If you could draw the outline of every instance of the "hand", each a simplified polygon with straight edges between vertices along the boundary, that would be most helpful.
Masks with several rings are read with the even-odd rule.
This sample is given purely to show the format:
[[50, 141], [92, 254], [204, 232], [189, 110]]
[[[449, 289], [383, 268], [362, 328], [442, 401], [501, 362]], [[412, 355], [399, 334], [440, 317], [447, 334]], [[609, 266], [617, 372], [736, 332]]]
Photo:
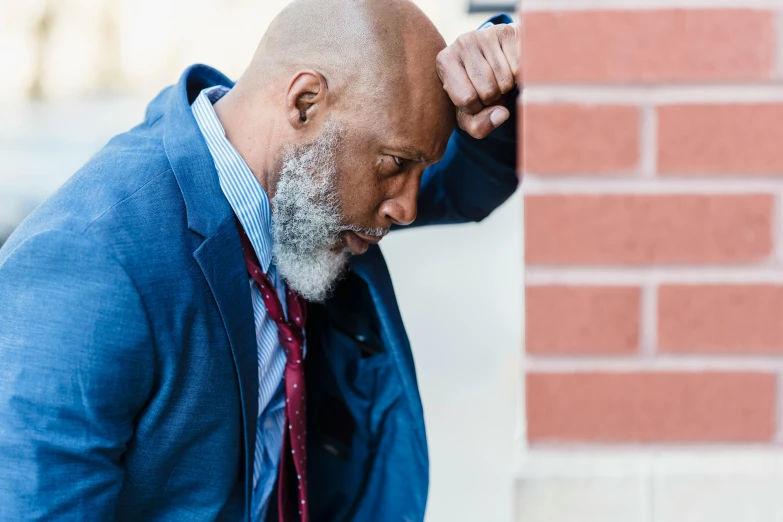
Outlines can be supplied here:
[[513, 89], [516, 83], [518, 67], [518, 37], [521, 29], [518, 24], [499, 24], [463, 34], [452, 44], [440, 52], [436, 61], [437, 71], [446, 91], [456, 107], [458, 125], [472, 136], [481, 139], [508, 119], [509, 111], [503, 105], [505, 95]]

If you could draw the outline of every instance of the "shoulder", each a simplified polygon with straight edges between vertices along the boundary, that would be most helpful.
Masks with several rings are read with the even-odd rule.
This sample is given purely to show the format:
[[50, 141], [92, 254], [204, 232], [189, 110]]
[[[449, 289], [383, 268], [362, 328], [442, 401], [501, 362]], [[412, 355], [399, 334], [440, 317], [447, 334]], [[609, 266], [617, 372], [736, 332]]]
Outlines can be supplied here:
[[[0, 316], [4, 317], [3, 325], [0, 329], [0, 349], [21, 344], [27, 346], [30, 352], [41, 349], [46, 350], [53, 356], [61, 350], [80, 349], [91, 351], [93, 347], [101, 352], [100, 358], [124, 347], [136, 346], [146, 352], [152, 337], [147, 313], [133, 280], [119, 261], [104, 245], [98, 244], [85, 235], [65, 230], [46, 230], [22, 238], [0, 249]], [[55, 341], [56, 346], [47, 343]]]
[[[153, 206], [167, 196], [178, 196], [176, 182], [160, 136], [145, 125], [116, 136], [87, 163], [45, 204], [61, 215], [77, 218], [67, 226], [76, 230], [89, 228], [96, 222], [110, 215], [110, 210], [130, 204], [136, 207], [136, 216], [141, 219], [144, 215], [142, 207]], [[157, 197], [145, 197], [151, 192], [157, 193]]]
[[[103, 295], [117, 299], [118, 304], [112, 304], [110, 308], [122, 306], [121, 301], [126, 305], [137, 298], [132, 280], [120, 263], [104, 245], [98, 244], [85, 235], [68, 230], [48, 229], [28, 235], [23, 234], [13, 238], [0, 249], [0, 301], [12, 297], [18, 305], [24, 304], [25, 295], [40, 302], [64, 303], [78, 301], [80, 294], [95, 297]], [[75, 309], [69, 309], [65, 313], [73, 313]], [[121, 299], [123, 293], [131, 295]], [[94, 303], [98, 306], [106, 303]]]
[[184, 223], [184, 203], [161, 139], [145, 125], [116, 136], [61, 187], [29, 215], [17, 228], [7, 241], [7, 246], [13, 248], [15, 244], [40, 234], [75, 241], [77, 236], [91, 237], [97, 244], [102, 242], [108, 246], [126, 234], [154, 236], [162, 225]]

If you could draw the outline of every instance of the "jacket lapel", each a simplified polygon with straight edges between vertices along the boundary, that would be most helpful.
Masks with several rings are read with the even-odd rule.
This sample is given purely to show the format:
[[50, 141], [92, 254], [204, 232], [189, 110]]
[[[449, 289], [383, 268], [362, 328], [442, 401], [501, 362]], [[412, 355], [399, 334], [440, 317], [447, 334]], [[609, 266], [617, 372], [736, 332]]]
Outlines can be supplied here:
[[216, 233], [206, 239], [194, 253], [194, 257], [201, 269], [214, 296], [225, 326], [239, 382], [243, 414], [246, 474], [246, 494], [249, 502], [252, 483], [252, 456], [255, 446], [256, 426], [258, 411], [258, 385], [257, 352], [254, 325], [254, 320], [247, 274], [239, 245], [240, 240], [233, 217], [220, 226]]
[[148, 112], [148, 118], [154, 118], [157, 110], [164, 118], [164, 144], [168, 158], [183, 195], [186, 208], [188, 228], [205, 239], [192, 255], [201, 269], [214, 297], [224, 324], [237, 374], [243, 415], [245, 470], [245, 510], [249, 514], [252, 488], [252, 456], [254, 451], [258, 408], [258, 387], [257, 348], [249, 283], [233, 212], [220, 187], [217, 172], [205, 141], [192, 114], [190, 104], [203, 88], [218, 84], [231, 87], [233, 83], [214, 69], [197, 65], [186, 70], [178, 84], [163, 92]]

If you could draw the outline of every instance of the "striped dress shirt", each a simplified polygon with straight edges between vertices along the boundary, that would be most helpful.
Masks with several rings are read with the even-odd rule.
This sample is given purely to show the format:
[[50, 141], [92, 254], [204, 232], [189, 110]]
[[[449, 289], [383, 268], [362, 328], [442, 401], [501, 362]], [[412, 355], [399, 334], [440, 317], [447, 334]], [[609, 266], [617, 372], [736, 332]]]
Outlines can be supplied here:
[[[267, 195], [245, 162], [228, 140], [212, 105], [230, 90], [225, 86], [215, 86], [203, 90], [192, 105], [192, 112], [205, 139], [215, 164], [221, 189], [246, 232], [258, 257], [260, 266], [268, 275], [277, 288], [279, 298], [285, 309], [285, 286], [272, 262], [271, 209]], [[279, 342], [276, 323], [269, 318], [259, 290], [254, 281], [248, 276], [253, 307], [258, 357], [258, 405], [257, 434], [253, 459], [253, 491], [251, 519], [256, 522], [264, 520], [272, 491], [275, 485], [282, 446], [285, 415], [284, 408], [285, 395], [283, 381], [286, 356]]]

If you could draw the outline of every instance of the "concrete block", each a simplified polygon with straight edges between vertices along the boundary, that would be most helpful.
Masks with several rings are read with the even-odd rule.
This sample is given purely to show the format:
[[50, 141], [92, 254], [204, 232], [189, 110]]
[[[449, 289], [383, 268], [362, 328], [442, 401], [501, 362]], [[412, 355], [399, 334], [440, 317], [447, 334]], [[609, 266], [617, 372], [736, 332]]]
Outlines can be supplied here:
[[775, 522], [783, 520], [783, 503], [780, 498], [783, 487], [783, 478], [757, 478], [736, 476], [715, 478], [707, 477], [661, 477], [656, 479], [653, 494], [653, 502], [654, 522]]
[[614, 478], [540, 478], [518, 481], [516, 499], [516, 522], [647, 522], [645, 510], [648, 504], [646, 482], [639, 478]]

